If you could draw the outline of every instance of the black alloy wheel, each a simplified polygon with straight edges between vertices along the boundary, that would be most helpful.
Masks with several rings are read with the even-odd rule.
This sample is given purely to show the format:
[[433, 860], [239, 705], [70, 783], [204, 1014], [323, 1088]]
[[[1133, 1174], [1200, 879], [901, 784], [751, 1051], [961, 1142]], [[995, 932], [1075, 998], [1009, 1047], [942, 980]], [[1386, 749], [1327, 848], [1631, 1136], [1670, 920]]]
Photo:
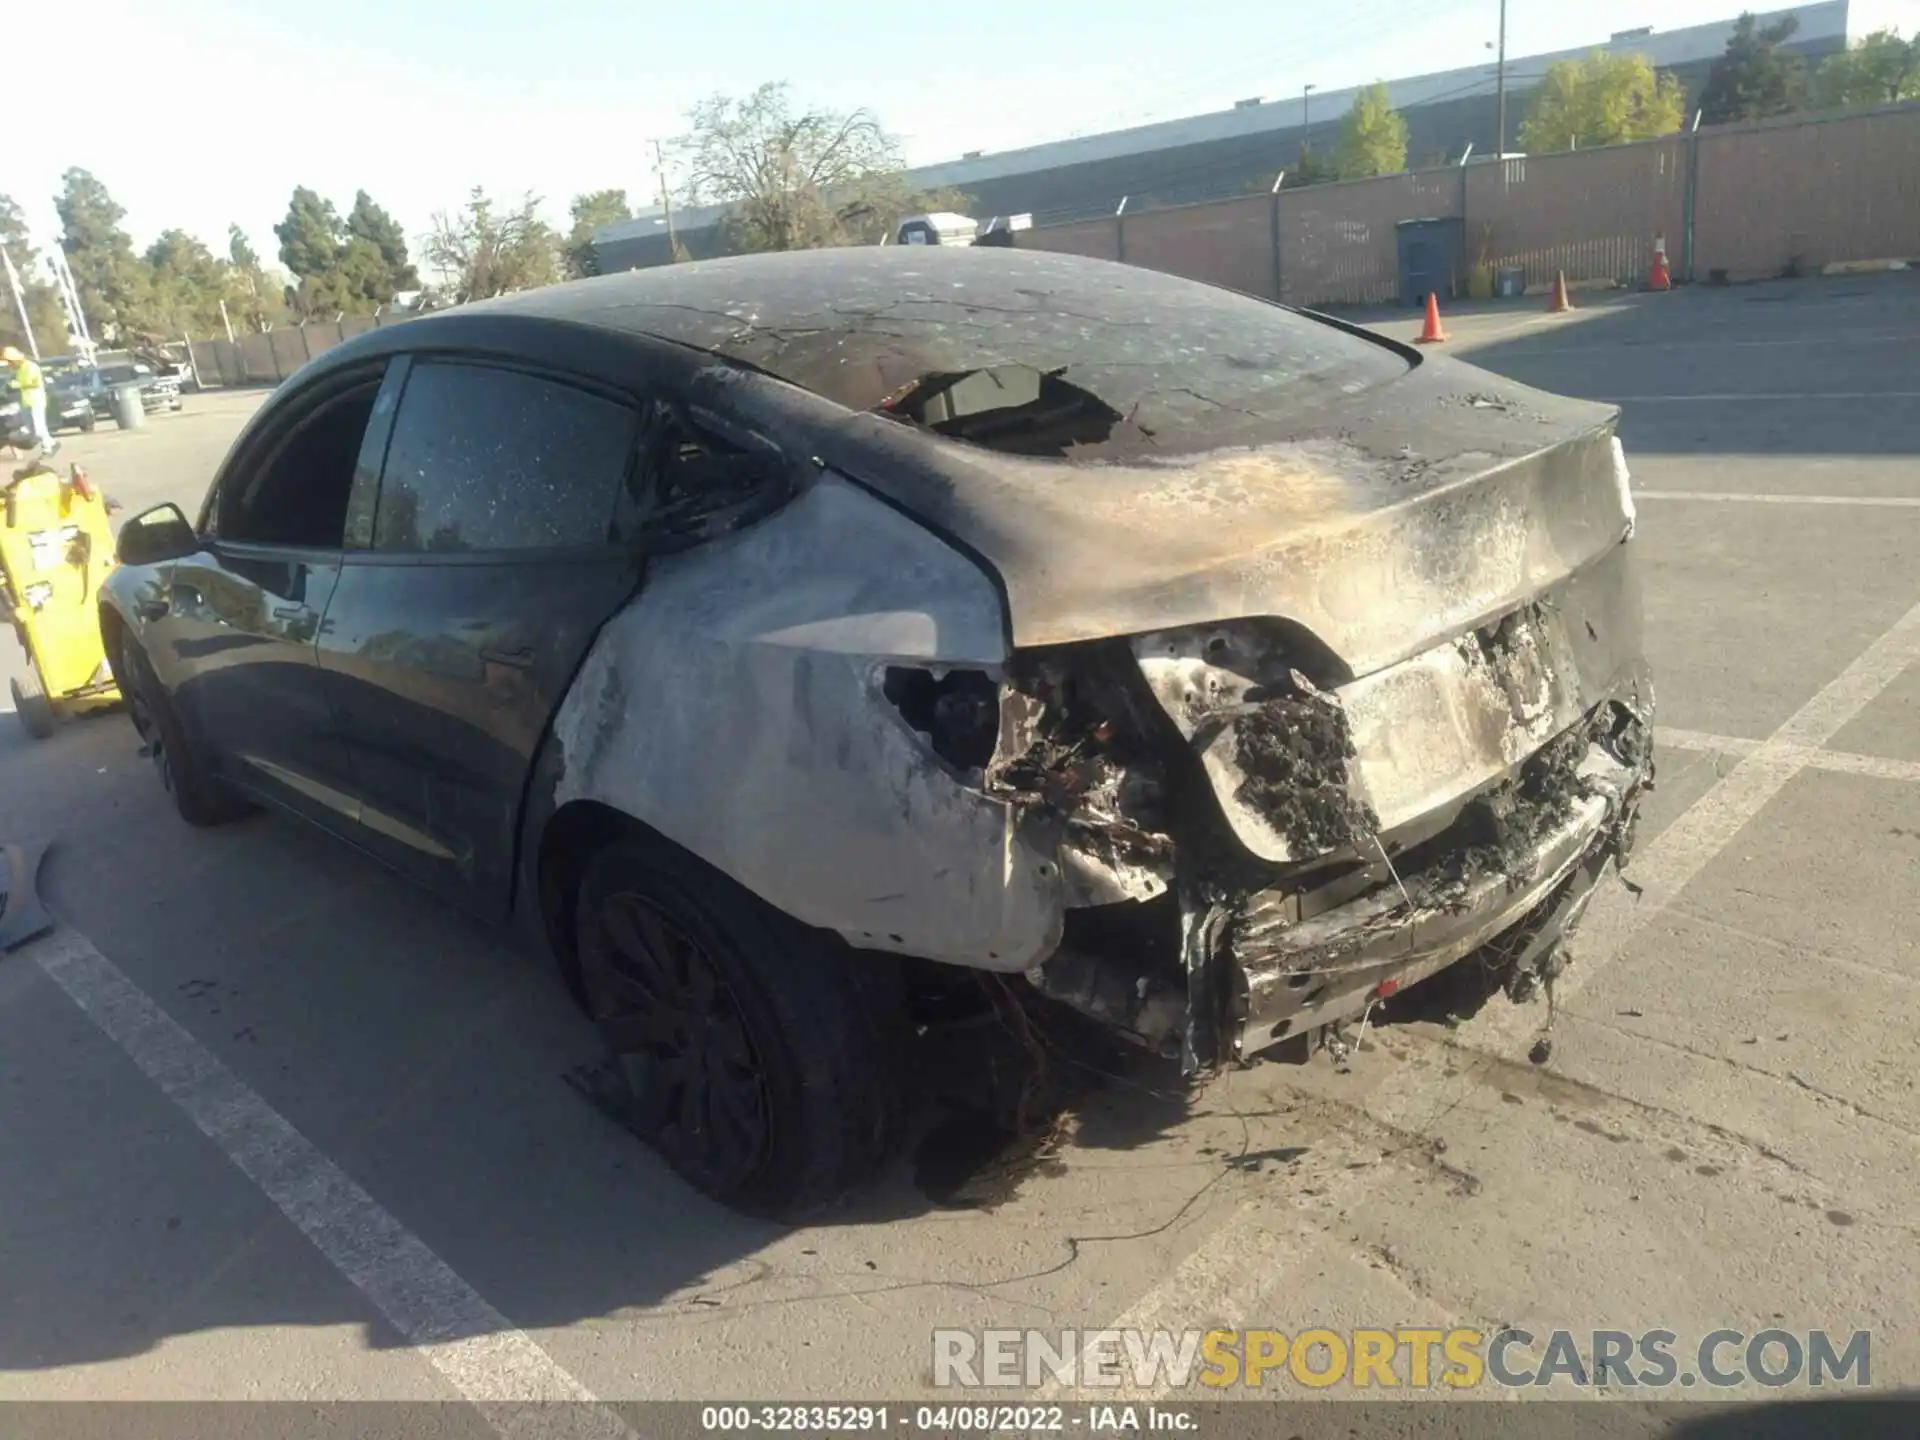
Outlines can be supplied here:
[[853, 950], [836, 936], [805, 926], [711, 866], [655, 834], [636, 829], [596, 851], [568, 894], [574, 920], [571, 968], [609, 1054], [594, 1101], [656, 1150], [682, 1177], [711, 1198], [755, 1217], [795, 1220], [817, 1213], [870, 1182], [889, 1157], [901, 1129], [908, 1086], [905, 1061], [911, 1034], [896, 957]]
[[634, 1104], [633, 1122], [682, 1174], [710, 1193], [728, 1194], [748, 1185], [772, 1147], [771, 1112], [763, 1070], [738, 1001], [708, 946], [720, 941], [716, 935], [695, 939], [645, 895], [621, 888], [598, 898], [596, 941], [582, 949], [582, 976], [592, 1013], [621, 1071]]
[[165, 735], [158, 725], [143, 671], [144, 667], [133, 636], [129, 633], [122, 636], [120, 685], [130, 718], [142, 743], [143, 751], [153, 764], [162, 785], [170, 797], [176, 797], [176, 780]]
[[116, 682], [133, 724], [177, 813], [192, 826], [208, 827], [227, 823], [252, 812], [254, 806], [212, 775], [207, 761], [196, 753], [151, 666], [131, 630], [122, 632], [113, 668]]

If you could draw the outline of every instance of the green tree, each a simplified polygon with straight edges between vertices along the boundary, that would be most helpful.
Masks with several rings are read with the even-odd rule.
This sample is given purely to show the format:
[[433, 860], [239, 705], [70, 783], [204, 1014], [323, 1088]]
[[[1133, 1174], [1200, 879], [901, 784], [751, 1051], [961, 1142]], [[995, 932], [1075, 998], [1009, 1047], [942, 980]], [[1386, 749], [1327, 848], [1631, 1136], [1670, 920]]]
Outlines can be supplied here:
[[273, 228], [280, 242], [279, 259], [300, 282], [322, 276], [337, 263], [345, 242], [343, 227], [333, 204], [306, 187], [297, 187], [293, 192], [286, 218]]
[[1752, 13], [1742, 13], [1721, 57], [1715, 59], [1699, 101], [1705, 124], [1721, 124], [1753, 120], [1792, 113], [1802, 107], [1806, 93], [1805, 67], [1800, 57], [1781, 48], [1798, 30], [1798, 18], [1790, 13], [1763, 29]]
[[134, 252], [131, 239], [120, 223], [125, 213], [98, 179], [82, 168], [66, 170], [56, 208], [63, 229], [60, 240], [89, 329], [96, 340], [111, 341], [143, 337], [150, 294], [149, 273]]
[[625, 189], [613, 188], [576, 195], [570, 205], [572, 225], [568, 237], [565, 256], [566, 269], [570, 279], [599, 274], [591, 246], [594, 233], [601, 228], [633, 217]]
[[1520, 148], [1531, 153], [1545, 153], [1649, 139], [1679, 131], [1683, 120], [1685, 100], [1682, 84], [1674, 76], [1658, 74], [1647, 56], [1596, 51], [1583, 60], [1557, 62], [1551, 66], [1533, 96], [1519, 134]]
[[237, 223], [231, 223], [228, 232], [228, 257], [231, 264], [237, 269], [245, 271], [259, 271], [261, 267], [258, 255], [246, 234]]
[[258, 254], [245, 232], [236, 224], [231, 224], [228, 233], [227, 295], [230, 321], [238, 329], [262, 333], [286, 318], [287, 312], [285, 297], [266, 275]]
[[180, 230], [174, 229], [163, 232], [149, 249], [144, 259], [151, 272], [147, 327], [165, 338], [204, 337], [221, 334], [220, 302], [228, 296], [230, 263], [216, 258], [204, 243]]
[[1342, 124], [1335, 150], [1335, 165], [1340, 179], [1356, 179], [1401, 172], [1406, 166], [1408, 135], [1405, 119], [1390, 107], [1386, 84], [1378, 83], [1360, 90]]
[[561, 277], [560, 237], [538, 215], [539, 200], [528, 194], [516, 208], [500, 213], [481, 187], [474, 188], [466, 205], [454, 215], [436, 214], [425, 251], [427, 263], [442, 276], [443, 286], [458, 304], [552, 284]]
[[675, 142], [688, 174], [680, 198], [687, 204], [719, 203], [732, 207], [724, 228], [729, 249], [752, 251], [787, 250], [878, 242], [903, 216], [932, 208], [937, 198], [918, 190], [907, 177], [898, 141], [868, 111], [796, 110], [784, 82], [764, 84], [743, 99], [718, 94], [688, 111], [689, 130]]
[[303, 316], [326, 319], [345, 314], [370, 315], [392, 300], [398, 288], [418, 289], [417, 277], [407, 270], [414, 283], [396, 288], [388, 259], [374, 243], [357, 235], [347, 238], [327, 271], [301, 280], [296, 301]]
[[[9, 196], [0, 193], [0, 239], [19, 276], [24, 304], [34, 340], [44, 354], [64, 351], [69, 343], [64, 316], [54, 286], [47, 280], [20, 206]], [[31, 348], [19, 321], [18, 306], [4, 279], [0, 279], [0, 341], [26, 350]]]
[[370, 244], [378, 253], [387, 273], [382, 302], [390, 299], [394, 293], [419, 289], [419, 276], [410, 259], [404, 233], [395, 219], [361, 190], [356, 193], [355, 201], [346, 221], [346, 232], [349, 240], [357, 238]]
[[419, 281], [399, 225], [362, 190], [344, 223], [332, 203], [304, 186], [294, 190], [286, 218], [275, 227], [281, 261], [297, 279], [285, 294], [287, 303], [299, 317], [329, 319], [342, 314], [370, 314], [391, 300], [397, 291], [418, 288]]
[[1321, 158], [1311, 146], [1304, 146], [1297, 162], [1282, 173], [1281, 189], [1302, 188], [1331, 181], [1339, 178], [1338, 171], [1334, 164]]
[[1896, 29], [1884, 29], [1865, 36], [1845, 52], [1828, 57], [1817, 72], [1815, 86], [1821, 105], [1833, 108], [1864, 107], [1920, 98], [1920, 36], [1904, 41]]

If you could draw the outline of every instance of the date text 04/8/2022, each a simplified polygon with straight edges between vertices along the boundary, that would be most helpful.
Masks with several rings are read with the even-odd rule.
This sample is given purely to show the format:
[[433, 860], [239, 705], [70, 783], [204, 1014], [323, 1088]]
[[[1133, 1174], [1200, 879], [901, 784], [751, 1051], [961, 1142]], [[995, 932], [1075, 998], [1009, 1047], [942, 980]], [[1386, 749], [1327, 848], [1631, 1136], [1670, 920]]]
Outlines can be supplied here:
[[1148, 1432], [1191, 1434], [1198, 1429], [1195, 1417], [1186, 1408], [1122, 1403], [1069, 1407], [1056, 1404], [1005, 1405], [985, 1404], [939, 1404], [908, 1407], [877, 1404], [821, 1405], [703, 1405], [700, 1420], [704, 1431], [839, 1434], [883, 1433], [892, 1430], [950, 1435], [1011, 1433], [1022, 1434], [1078, 1432], [1091, 1435]]

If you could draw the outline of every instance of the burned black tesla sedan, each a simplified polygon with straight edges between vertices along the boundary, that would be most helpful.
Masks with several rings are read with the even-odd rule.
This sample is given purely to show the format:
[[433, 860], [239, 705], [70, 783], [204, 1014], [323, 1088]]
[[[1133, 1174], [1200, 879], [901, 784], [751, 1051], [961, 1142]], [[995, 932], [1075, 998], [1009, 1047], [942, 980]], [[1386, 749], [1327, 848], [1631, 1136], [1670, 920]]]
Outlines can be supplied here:
[[1471, 955], [1524, 977], [1546, 964], [1609, 861], [1624, 858], [1651, 762], [1630, 488], [1610, 409], [1542, 394], [1339, 323], [1185, 280], [1078, 257], [1013, 250], [873, 247], [682, 265], [558, 286], [387, 327], [330, 351], [287, 384], [238, 437], [196, 521], [166, 506], [128, 523], [101, 622], [134, 718], [183, 817], [210, 824], [263, 800], [296, 812], [548, 950], [602, 1028], [638, 1128], [697, 1186], [745, 1209], [798, 1214], [858, 1183], [885, 1157], [902, 1102], [903, 972], [930, 965], [1014, 976], [1196, 1071], [1337, 1029], [1376, 1000]]

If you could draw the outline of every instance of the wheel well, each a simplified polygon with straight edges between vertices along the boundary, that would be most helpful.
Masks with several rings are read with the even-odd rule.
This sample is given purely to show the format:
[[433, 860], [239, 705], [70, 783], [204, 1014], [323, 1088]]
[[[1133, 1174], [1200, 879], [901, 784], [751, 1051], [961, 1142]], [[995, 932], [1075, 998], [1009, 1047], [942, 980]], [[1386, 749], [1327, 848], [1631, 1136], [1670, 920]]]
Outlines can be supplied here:
[[657, 834], [651, 828], [624, 812], [594, 800], [574, 800], [560, 807], [541, 830], [535, 873], [540, 919], [549, 945], [570, 986], [577, 988], [577, 959], [571, 918], [582, 878], [593, 857], [606, 846], [628, 836]]

